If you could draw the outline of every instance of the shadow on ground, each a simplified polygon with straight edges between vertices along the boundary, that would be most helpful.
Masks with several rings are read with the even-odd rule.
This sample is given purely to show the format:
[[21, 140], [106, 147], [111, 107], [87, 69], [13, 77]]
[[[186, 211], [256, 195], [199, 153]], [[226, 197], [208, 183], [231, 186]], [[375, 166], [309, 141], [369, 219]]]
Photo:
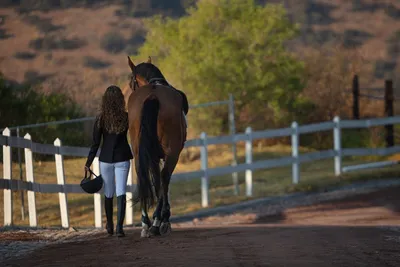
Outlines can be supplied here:
[[327, 223], [332, 222], [332, 220], [328, 217], [337, 217], [335, 222], [349, 223], [360, 222], [362, 219], [366, 224], [378, 221], [400, 221], [400, 187], [396, 186], [369, 193], [348, 197], [338, 200], [322, 201], [317, 204], [308, 206], [302, 206], [284, 210], [272, 215], [260, 216], [253, 223], [260, 223], [271, 224], [284, 222], [288, 222], [292, 223], [297, 221], [301, 224], [301, 220], [308, 219], [320, 222], [319, 219], [326, 219]]

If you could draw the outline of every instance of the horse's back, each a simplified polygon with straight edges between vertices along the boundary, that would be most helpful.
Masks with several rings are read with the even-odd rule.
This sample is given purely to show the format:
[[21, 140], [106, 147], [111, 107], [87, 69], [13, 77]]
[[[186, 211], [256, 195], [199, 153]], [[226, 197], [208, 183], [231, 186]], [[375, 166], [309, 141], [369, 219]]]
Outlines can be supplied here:
[[163, 112], [161, 113], [174, 113], [174, 115], [182, 110], [182, 97], [176, 89], [167, 86], [159, 85], [146, 85], [132, 92], [129, 98], [128, 103], [129, 109], [140, 109], [146, 99], [148, 99], [151, 95], [156, 96], [160, 104], [160, 108]]

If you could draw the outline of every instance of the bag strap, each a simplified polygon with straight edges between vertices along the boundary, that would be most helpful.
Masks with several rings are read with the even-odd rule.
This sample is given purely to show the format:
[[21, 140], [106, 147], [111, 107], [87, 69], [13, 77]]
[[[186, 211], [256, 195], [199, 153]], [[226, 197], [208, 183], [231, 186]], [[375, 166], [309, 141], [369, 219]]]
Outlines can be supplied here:
[[93, 173], [89, 171], [89, 177], [88, 175], [88, 171], [89, 170], [85, 169], [85, 174], [84, 179], [89, 179], [90, 181], [92, 174]]
[[[93, 174], [96, 178], [98, 177], [89, 167], [88, 171], [90, 172], [90, 176], [89, 176], [90, 178]], [[86, 170], [85, 172], [85, 178], [86, 176]]]

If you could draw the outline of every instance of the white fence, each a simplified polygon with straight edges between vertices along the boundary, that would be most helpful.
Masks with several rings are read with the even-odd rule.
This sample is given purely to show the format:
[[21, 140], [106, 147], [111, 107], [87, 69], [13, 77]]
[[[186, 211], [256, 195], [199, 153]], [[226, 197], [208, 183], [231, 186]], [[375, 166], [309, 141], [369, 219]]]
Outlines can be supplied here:
[[[400, 116], [366, 120], [340, 120], [338, 116], [332, 121], [300, 126], [295, 122], [288, 128], [260, 131], [253, 131], [247, 127], [246, 133], [208, 138], [206, 133], [202, 133], [199, 139], [193, 139], [186, 142], [185, 147], [200, 147], [201, 157], [201, 163], [200, 170], [173, 174], [172, 182], [183, 180], [201, 178], [202, 207], [209, 207], [209, 177], [238, 172], [245, 172], [246, 196], [252, 196], [252, 174], [253, 170], [292, 165], [292, 182], [296, 184], [300, 181], [300, 163], [330, 158], [334, 157], [334, 175], [340, 175], [345, 168], [342, 168], [342, 156], [349, 156], [388, 155], [400, 152], [400, 145], [388, 148], [358, 148], [342, 149], [341, 142], [341, 129], [364, 128], [400, 123]], [[0, 179], [0, 188], [4, 189], [4, 225], [12, 225], [12, 190], [28, 190], [29, 223], [33, 227], [37, 226], [35, 192], [46, 193], [59, 193], [59, 198], [62, 227], [69, 228], [69, 223], [67, 200], [67, 193], [85, 193], [78, 184], [65, 184], [65, 178], [63, 164], [63, 156], [74, 156], [87, 157], [89, 148], [81, 147], [62, 146], [60, 140], [56, 138], [54, 145], [34, 143], [28, 133], [24, 138], [10, 136], [10, 131], [7, 127], [0, 136], [0, 143], [3, 147], [3, 175], [4, 179]], [[252, 155], [252, 140], [291, 136], [292, 150], [292, 156], [253, 162]], [[217, 144], [235, 144], [240, 141], [245, 141], [245, 163], [229, 166], [212, 168], [208, 168], [208, 145]], [[35, 183], [33, 170], [32, 153], [55, 155], [57, 180], [57, 184], [41, 184]], [[333, 149], [302, 154], [299, 153], [299, 135], [308, 133], [333, 130], [334, 145]], [[27, 181], [12, 180], [12, 172], [11, 147], [24, 148], [25, 154], [26, 173]], [[102, 216], [101, 191], [94, 195], [94, 205], [95, 227], [102, 228]], [[127, 197], [131, 199], [136, 187], [132, 183], [132, 169], [131, 167], [127, 188]], [[133, 225], [133, 207], [128, 207], [126, 213], [126, 224]], [[99, 163], [98, 159], [99, 151], [93, 163], [95, 173], [99, 173]], [[346, 167], [348, 172], [352, 168]]]
[[[214, 106], [227, 105], [228, 107], [229, 135], [233, 135], [236, 134], [235, 119], [234, 113], [235, 105], [234, 99], [232, 94], [229, 94], [229, 98], [226, 100], [210, 102], [202, 103], [193, 105], [189, 104], [190, 109], [202, 108], [206, 108]], [[74, 123], [90, 121], [94, 121], [96, 117], [83, 117], [85, 118], [72, 119], [68, 120], [54, 121], [44, 123], [40, 123], [24, 125], [9, 127], [10, 133], [11, 135], [13, 130], [15, 130], [18, 138], [20, 136], [19, 133], [21, 129], [27, 129], [32, 128], [45, 127], [53, 125], [58, 125]], [[239, 195], [239, 186], [238, 173], [233, 171], [232, 176], [234, 187], [234, 191], [235, 195]], [[232, 153], [233, 157], [232, 161], [232, 165], [235, 166], [237, 165], [237, 154], [236, 143], [232, 143]], [[22, 209], [22, 218], [24, 218], [24, 197], [25, 196], [21, 195]], [[21, 166], [20, 152], [18, 149], [18, 157], [19, 165]], [[20, 175], [20, 179], [22, 179], [22, 170], [20, 166]], [[2, 132], [5, 129], [1, 129]]]

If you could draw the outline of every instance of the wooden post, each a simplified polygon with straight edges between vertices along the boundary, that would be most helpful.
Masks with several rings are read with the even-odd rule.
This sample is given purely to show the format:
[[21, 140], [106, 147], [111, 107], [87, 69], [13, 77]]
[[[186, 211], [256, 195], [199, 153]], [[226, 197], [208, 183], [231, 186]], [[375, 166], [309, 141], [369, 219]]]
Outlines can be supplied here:
[[205, 171], [204, 172], [204, 176], [201, 179], [201, 183], [202, 203], [202, 207], [208, 207], [209, 203], [209, 181], [207, 172], [208, 166], [208, 157], [207, 138], [207, 134], [204, 132], [202, 132], [200, 137], [203, 142], [203, 144], [200, 148], [201, 156], [201, 170]]
[[[385, 117], [390, 117], [394, 116], [393, 103], [394, 98], [393, 91], [393, 85], [392, 80], [386, 80], [385, 83]], [[393, 147], [394, 145], [394, 129], [393, 125], [385, 125], [386, 133], [386, 147]]]
[[[246, 164], [252, 165], [252, 129], [251, 127], [247, 127], [245, 133], [247, 134], [248, 138], [248, 140], [246, 140], [245, 146]], [[247, 169], [245, 173], [246, 187], [246, 195], [250, 197], [252, 196], [253, 190], [252, 171], [251, 169]]]
[[292, 128], [291, 144], [292, 148], [292, 156], [294, 160], [294, 161], [292, 165], [292, 180], [293, 184], [298, 184], [300, 177], [299, 158], [299, 139], [298, 126], [297, 122], [293, 122], [291, 126]]
[[340, 118], [337, 116], [335, 116], [334, 121], [335, 124], [333, 132], [334, 138], [334, 149], [335, 153], [334, 160], [334, 168], [335, 176], [337, 176], [341, 175], [342, 171], [342, 160], [341, 153], [342, 155], [341, 144], [341, 137]]
[[[24, 191], [22, 190], [20, 191], [21, 203], [21, 216], [23, 222], [25, 219], [25, 210]], [[19, 172], [20, 181], [23, 181], [22, 169], [21, 154], [21, 150], [19, 147], [17, 150], [18, 154], [16, 155], [18, 156]], [[18, 126], [16, 130], [18, 139], [20, 136], [19, 131], [20, 133], [20, 130]]]
[[[95, 193], [94, 196], [94, 207], [95, 227], [98, 228], [102, 228], [102, 203], [101, 194], [99, 193]], [[100, 173], [99, 158], [97, 157], [96, 156], [93, 162], [93, 171], [96, 175], [100, 175]]]
[[[4, 226], [11, 226], [13, 223], [13, 205], [12, 190], [10, 189], [3, 189], [4, 195], [3, 194], [4, 199]], [[11, 181], [12, 177], [12, 158], [11, 147], [6, 145], [3, 145], [3, 178]], [[9, 128], [5, 128], [2, 133], [5, 136], [11, 136], [11, 132]]]
[[127, 181], [127, 185], [130, 185], [132, 189], [132, 191], [127, 191], [126, 194], [126, 199], [129, 200], [131, 200], [132, 202], [129, 202], [127, 201], [126, 207], [125, 222], [126, 225], [133, 225], [133, 195], [134, 190], [133, 189], [133, 175], [134, 171], [133, 170], [134, 166], [134, 162], [132, 159], [130, 162], [130, 167]]
[[358, 120], [360, 119], [359, 108], [359, 83], [358, 76], [356, 75], [354, 75], [353, 81], [353, 85], [352, 89], [353, 93], [353, 119]]
[[[69, 221], [68, 208], [67, 197], [67, 193], [63, 192], [59, 192], [59, 202], [60, 206], [61, 222], [63, 228], [69, 228]], [[57, 179], [57, 183], [60, 185], [65, 185], [65, 176], [64, 171], [63, 156], [60, 154], [55, 154], [56, 171]], [[54, 141], [54, 145], [60, 148], [62, 144], [60, 139], [58, 138]]]
[[[36, 208], [35, 191], [29, 191], [27, 192], [28, 202], [29, 218], [30, 226], [33, 227], [37, 227], [37, 219]], [[25, 158], [26, 178], [27, 182], [29, 182], [34, 183], [33, 164], [32, 152], [30, 148], [25, 148], [24, 150], [25, 154]], [[27, 133], [24, 137], [25, 139], [30, 140], [31, 140], [31, 136]]]

